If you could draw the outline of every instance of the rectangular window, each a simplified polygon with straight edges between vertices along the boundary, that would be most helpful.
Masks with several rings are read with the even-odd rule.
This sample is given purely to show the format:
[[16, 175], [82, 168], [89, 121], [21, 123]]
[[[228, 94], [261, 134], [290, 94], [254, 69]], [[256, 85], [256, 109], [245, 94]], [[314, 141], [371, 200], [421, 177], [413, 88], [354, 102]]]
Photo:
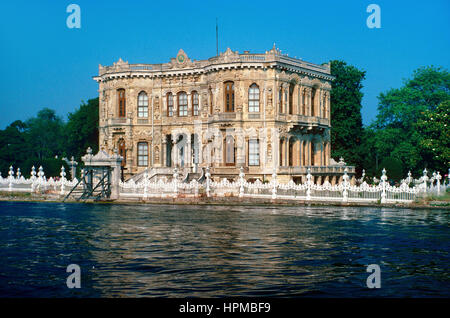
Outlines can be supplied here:
[[119, 113], [119, 117], [125, 117], [126, 115], [126, 107], [125, 90], [123, 89], [119, 89], [118, 91], [118, 95]]
[[226, 82], [224, 83], [224, 87], [225, 93], [224, 91], [225, 97], [225, 111], [228, 112], [234, 112], [234, 83], [232, 82]]
[[249, 91], [249, 112], [259, 112], [259, 89], [257, 85], [255, 84], [254, 84], [250, 86]]
[[249, 142], [249, 166], [259, 166], [260, 162], [259, 141], [258, 139], [250, 139]]
[[187, 116], [188, 110], [188, 105], [187, 94], [183, 92], [178, 94], [178, 109], [179, 113], [178, 114], [180, 117], [185, 116]]
[[280, 88], [279, 91], [278, 97], [279, 109], [279, 113], [283, 113], [283, 108], [282, 93], [282, 88]]
[[170, 93], [168, 93], [167, 96], [167, 115], [168, 117], [172, 117], [173, 115], [173, 95]]
[[142, 92], [138, 95], [138, 117], [141, 118], [147, 118], [148, 116], [148, 97], [146, 93]]
[[193, 92], [192, 95], [192, 112], [193, 116], [198, 116], [199, 114], [199, 96], [197, 92]]
[[138, 166], [148, 166], [148, 144], [145, 142], [139, 142], [138, 145]]

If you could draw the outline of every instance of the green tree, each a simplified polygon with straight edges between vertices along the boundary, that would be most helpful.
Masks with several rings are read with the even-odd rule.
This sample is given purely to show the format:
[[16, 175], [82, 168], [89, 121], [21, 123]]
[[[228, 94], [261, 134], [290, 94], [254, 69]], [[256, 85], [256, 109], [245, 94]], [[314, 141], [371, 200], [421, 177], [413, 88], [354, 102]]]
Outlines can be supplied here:
[[362, 82], [365, 78], [365, 71], [362, 71], [353, 66], [347, 64], [343, 61], [333, 60], [331, 63], [331, 74], [337, 78], [332, 82], [331, 99], [331, 156], [336, 160], [343, 156], [347, 164], [356, 165], [359, 173], [362, 167], [364, 160], [362, 145], [362, 140], [364, 133], [361, 112], [361, 102], [363, 95], [361, 91], [363, 86]]
[[9, 166], [13, 165], [15, 169], [19, 167], [24, 163], [28, 156], [28, 145], [25, 138], [25, 134], [26, 124], [18, 119], [12, 123], [3, 130], [0, 130], [0, 171], [3, 177], [7, 176], [9, 170]]
[[74, 156], [76, 160], [80, 160], [81, 156], [85, 154], [88, 147], [91, 147], [94, 153], [97, 153], [99, 147], [98, 143], [99, 137], [98, 129], [99, 115], [99, 99], [97, 98], [87, 100], [87, 103], [82, 102], [79, 108], [74, 112], [68, 114], [68, 120], [65, 131], [66, 132], [67, 144], [66, 151], [68, 156]]
[[55, 111], [48, 108], [44, 108], [38, 112], [37, 116], [26, 121], [27, 128], [26, 133], [26, 140], [29, 146], [30, 152], [30, 156], [41, 160], [45, 158], [52, 158], [52, 157], [64, 155], [63, 150], [65, 141], [63, 135], [64, 123], [62, 119], [56, 115]]
[[418, 122], [422, 120], [427, 111], [434, 112], [439, 104], [449, 100], [450, 76], [447, 71], [439, 67], [429, 66], [420, 68], [414, 71], [412, 79], [406, 80], [404, 86], [390, 90], [379, 95], [378, 115], [372, 127], [375, 132], [375, 151], [379, 158], [394, 158], [403, 163], [403, 173], [406, 174], [408, 170], [415, 171], [417, 175], [426, 166], [432, 169], [437, 169], [434, 165], [436, 161], [430, 159], [429, 153], [424, 152], [424, 148], [425, 143], [423, 140], [428, 138], [426, 131], [422, 124], [422, 130], [418, 130]]
[[450, 110], [450, 100], [446, 100], [438, 105], [435, 109], [430, 110], [426, 110], [423, 114], [422, 118], [418, 121], [417, 126], [420, 137], [421, 136], [419, 145], [422, 151], [423, 156], [433, 168], [445, 173], [450, 166], [450, 122], [449, 118]]

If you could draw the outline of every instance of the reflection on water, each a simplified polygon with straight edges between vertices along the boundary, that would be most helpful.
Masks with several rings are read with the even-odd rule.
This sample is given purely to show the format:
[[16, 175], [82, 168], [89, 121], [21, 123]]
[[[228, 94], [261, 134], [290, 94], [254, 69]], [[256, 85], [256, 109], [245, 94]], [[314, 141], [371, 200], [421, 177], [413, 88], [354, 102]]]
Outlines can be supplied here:
[[[419, 210], [384, 208], [324, 207], [247, 207], [140, 205], [103, 205], [0, 202], [0, 296], [7, 297], [125, 297], [148, 296], [177, 297], [252, 296], [367, 297], [438, 296], [449, 297], [449, 212], [442, 210]], [[73, 263], [80, 265], [82, 272], [82, 289], [72, 290], [66, 287], [66, 266]], [[374, 291], [366, 287], [367, 264], [379, 264], [381, 268], [382, 288]]]

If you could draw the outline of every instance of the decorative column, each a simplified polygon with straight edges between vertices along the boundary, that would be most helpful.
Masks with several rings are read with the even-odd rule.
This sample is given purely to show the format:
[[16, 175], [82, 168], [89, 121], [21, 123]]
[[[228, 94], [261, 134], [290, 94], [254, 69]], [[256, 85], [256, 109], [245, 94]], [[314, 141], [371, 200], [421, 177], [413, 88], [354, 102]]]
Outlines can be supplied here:
[[64, 185], [66, 180], [65, 175], [66, 177], [66, 174], [64, 166], [62, 166], [61, 169], [61, 174], [60, 172], [61, 180], [60, 179], [61, 183], [60, 195], [64, 195], [65, 191], [64, 190]]
[[178, 183], [177, 185], [178, 181], [178, 170], [175, 166], [173, 176], [173, 185], [174, 197], [175, 199], [178, 195]]
[[111, 173], [111, 199], [118, 199], [120, 194], [120, 188], [119, 188], [121, 177], [121, 165], [123, 158], [118, 153], [118, 149], [114, 147], [114, 154], [110, 157]]
[[9, 175], [8, 178], [9, 182], [8, 191], [12, 191], [14, 176], [14, 171], [12, 166], [10, 166], [8, 174]]
[[186, 148], [184, 152], [185, 160], [185, 165], [187, 168], [191, 168], [192, 166], [192, 151], [191, 142], [192, 142], [191, 138], [191, 134], [188, 132], [186, 135], [186, 144], [185, 146]]
[[439, 172], [440, 171], [438, 171], [435, 178], [437, 181], [437, 194], [439, 197], [440, 193], [440, 181], [442, 178], [442, 177]]
[[349, 181], [348, 183], [349, 177], [347, 173], [348, 172], [347, 168], [344, 169], [343, 182], [343, 202], [348, 202], [348, 195]]
[[382, 190], [381, 197], [381, 203], [386, 203], [386, 182], [387, 178], [386, 174], [386, 170], [383, 168], [382, 172], [381, 181]]
[[306, 183], [307, 185], [306, 196], [306, 200], [309, 201], [311, 200], [311, 191], [312, 177], [310, 168], [307, 169], [307, 174], [306, 179], [307, 179]]
[[148, 169], [144, 170], [144, 174], [143, 179], [144, 177], [144, 183], [143, 198], [145, 201], [148, 197], [148, 170], [146, 170]]
[[271, 183], [272, 183], [272, 198], [274, 201], [277, 197], [277, 177], [276, 170], [274, 167], [273, 171]]
[[423, 175], [422, 180], [423, 181], [422, 186], [423, 192], [426, 193], [427, 191], [427, 182], [429, 178], [427, 175], [427, 170], [426, 167], [423, 171]]
[[206, 177], [206, 193], [207, 197], [210, 197], [210, 176], [211, 178], [210, 169], [208, 165], [206, 168], [205, 179]]
[[240, 184], [239, 191], [239, 196], [241, 199], [244, 195], [244, 185], [245, 181], [244, 176], [245, 176], [244, 169], [241, 165], [240, 169], [239, 178], [239, 186]]

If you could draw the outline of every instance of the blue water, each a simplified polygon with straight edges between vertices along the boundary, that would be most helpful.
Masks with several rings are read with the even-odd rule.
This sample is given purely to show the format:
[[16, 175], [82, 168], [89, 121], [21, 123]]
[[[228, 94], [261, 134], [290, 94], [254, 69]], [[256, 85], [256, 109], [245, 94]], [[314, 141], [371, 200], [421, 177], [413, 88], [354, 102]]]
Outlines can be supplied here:
[[[450, 297], [450, 234], [449, 230], [450, 212], [443, 210], [420, 210], [385, 208], [347, 207], [285, 207], [133, 205], [110, 205], [0, 202], [0, 297], [187, 297], [245, 296], [372, 297]], [[81, 269], [81, 289], [69, 289], [66, 285], [66, 266], [77, 263]], [[368, 289], [366, 266], [377, 263], [381, 269], [381, 289]]]

